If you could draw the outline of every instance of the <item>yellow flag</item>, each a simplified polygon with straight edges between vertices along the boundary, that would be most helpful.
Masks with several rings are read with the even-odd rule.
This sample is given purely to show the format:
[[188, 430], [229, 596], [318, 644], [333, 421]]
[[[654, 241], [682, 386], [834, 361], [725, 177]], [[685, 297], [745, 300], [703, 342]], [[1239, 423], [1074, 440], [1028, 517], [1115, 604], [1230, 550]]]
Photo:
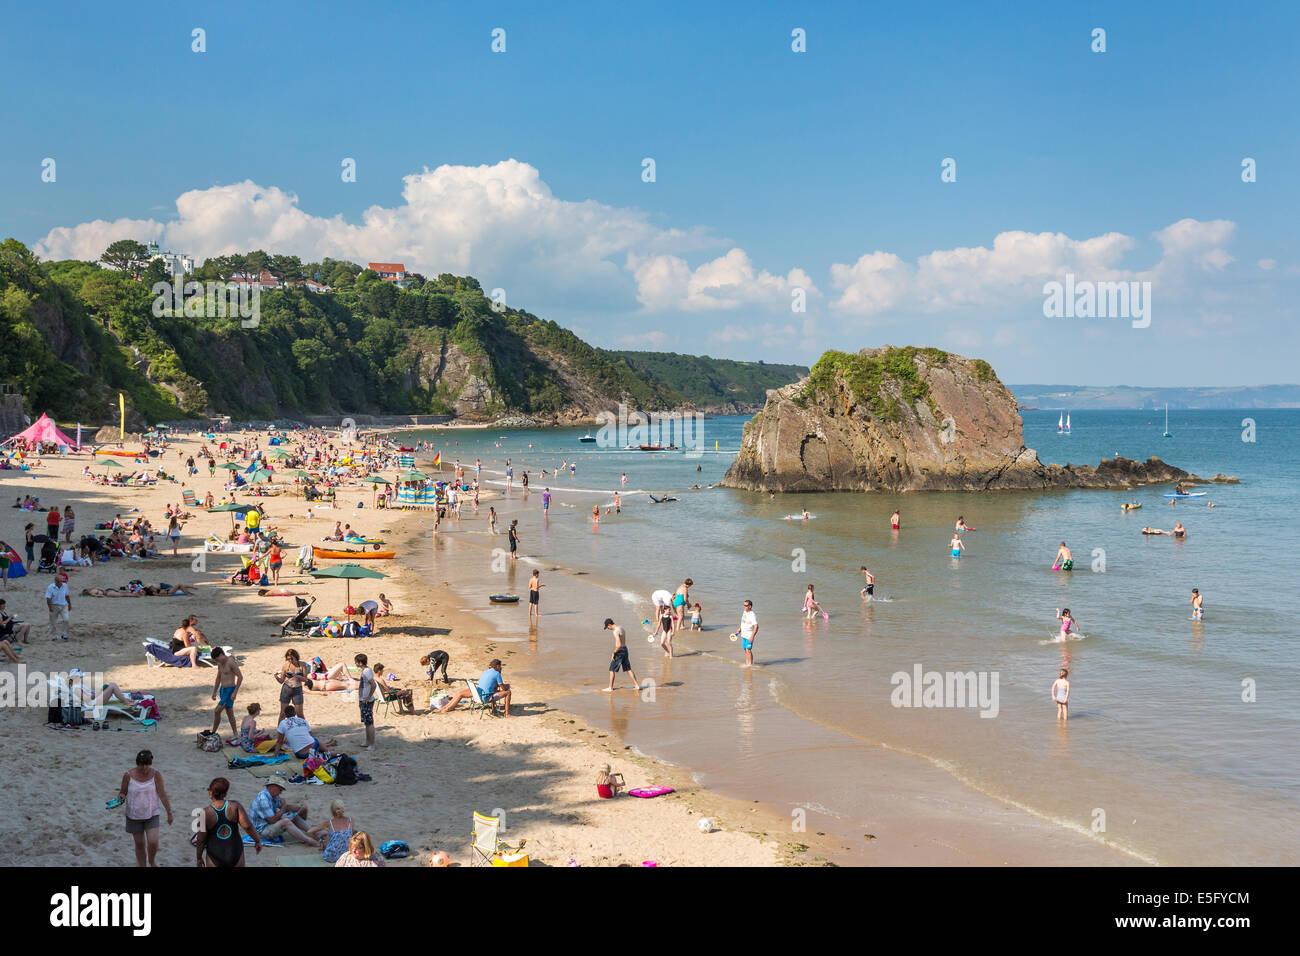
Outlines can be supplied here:
[[125, 435], [125, 407], [124, 394], [119, 391], [120, 424], [120, 439], [124, 441]]

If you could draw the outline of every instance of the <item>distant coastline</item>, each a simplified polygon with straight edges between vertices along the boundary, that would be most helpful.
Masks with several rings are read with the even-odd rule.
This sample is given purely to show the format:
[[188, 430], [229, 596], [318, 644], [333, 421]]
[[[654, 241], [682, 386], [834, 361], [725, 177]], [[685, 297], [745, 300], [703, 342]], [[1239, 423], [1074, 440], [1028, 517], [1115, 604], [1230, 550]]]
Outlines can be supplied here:
[[1278, 385], [1203, 387], [1164, 387], [1013, 384], [1008, 386], [1023, 410], [1039, 409], [1048, 410], [1147, 410], [1162, 409], [1166, 402], [1172, 410], [1296, 408], [1300, 407], [1300, 385]]

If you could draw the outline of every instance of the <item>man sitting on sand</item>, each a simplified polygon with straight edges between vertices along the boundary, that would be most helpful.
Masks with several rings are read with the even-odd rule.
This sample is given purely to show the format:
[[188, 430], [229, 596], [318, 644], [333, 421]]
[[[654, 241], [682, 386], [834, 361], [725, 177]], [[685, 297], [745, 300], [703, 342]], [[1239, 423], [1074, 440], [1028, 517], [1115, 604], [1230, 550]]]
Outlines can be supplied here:
[[271, 755], [279, 755], [286, 746], [296, 757], [304, 759], [314, 751], [337, 746], [337, 741], [330, 739], [324, 746], [316, 739], [308, 722], [303, 718], [296, 716], [296, 710], [292, 704], [285, 706], [285, 716], [277, 727], [277, 739]]
[[256, 831], [263, 841], [287, 834], [311, 846], [323, 849], [326, 841], [324, 837], [313, 837], [304, 825], [309, 808], [304, 804], [289, 804], [280, 800], [286, 786], [277, 780], [268, 780], [265, 788], [254, 799], [248, 810], [248, 814]]

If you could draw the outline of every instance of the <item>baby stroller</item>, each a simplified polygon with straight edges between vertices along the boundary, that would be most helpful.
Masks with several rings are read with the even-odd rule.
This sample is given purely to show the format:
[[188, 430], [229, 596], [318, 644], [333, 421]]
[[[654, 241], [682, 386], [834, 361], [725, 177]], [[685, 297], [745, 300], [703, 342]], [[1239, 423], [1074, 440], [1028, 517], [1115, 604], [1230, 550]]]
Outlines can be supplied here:
[[320, 623], [319, 619], [308, 617], [309, 611], [317, 599], [313, 596], [308, 601], [300, 597], [295, 597], [296, 609], [295, 613], [282, 624], [280, 636], [283, 637], [292, 634], [305, 635], [313, 628], [317, 627]]
[[33, 535], [33, 541], [41, 541], [41, 550], [39, 555], [38, 572], [54, 573], [59, 567], [59, 550], [58, 543], [46, 535]]

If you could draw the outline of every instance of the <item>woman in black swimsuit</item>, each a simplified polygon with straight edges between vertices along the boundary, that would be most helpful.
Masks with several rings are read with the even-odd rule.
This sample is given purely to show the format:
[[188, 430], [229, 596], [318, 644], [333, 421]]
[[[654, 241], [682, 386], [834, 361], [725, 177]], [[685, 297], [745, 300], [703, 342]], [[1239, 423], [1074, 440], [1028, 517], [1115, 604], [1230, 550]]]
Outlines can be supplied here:
[[261, 853], [262, 842], [244, 807], [236, 802], [225, 799], [230, 785], [226, 778], [218, 777], [211, 781], [208, 790], [211, 803], [205, 808], [204, 827], [192, 838], [197, 851], [197, 866], [228, 867], [245, 867], [243, 842], [239, 832], [240, 827], [253, 839], [256, 853]]

